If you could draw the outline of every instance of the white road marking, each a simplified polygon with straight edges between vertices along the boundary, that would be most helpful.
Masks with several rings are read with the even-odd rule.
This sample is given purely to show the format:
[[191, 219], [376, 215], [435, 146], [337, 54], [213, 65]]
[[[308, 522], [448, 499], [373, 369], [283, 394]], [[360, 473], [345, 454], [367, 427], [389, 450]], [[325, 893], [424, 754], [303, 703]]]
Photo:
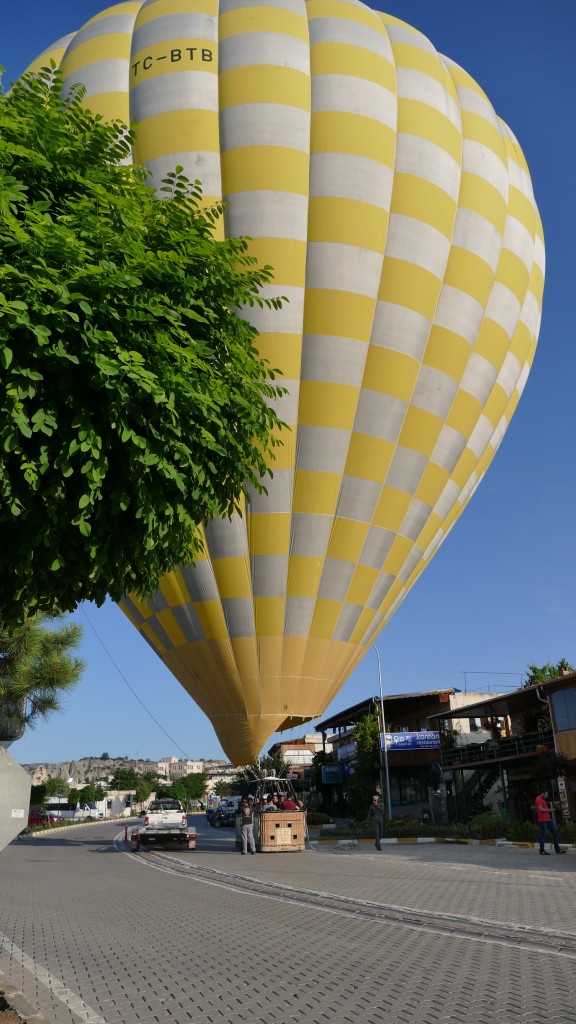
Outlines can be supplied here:
[[69, 989], [61, 980], [52, 974], [45, 968], [36, 963], [32, 958], [18, 947], [4, 934], [0, 932], [0, 949], [4, 950], [26, 970], [33, 976], [37, 984], [45, 986], [55, 998], [61, 1002], [85, 1024], [106, 1024], [105, 1020], [76, 994]]

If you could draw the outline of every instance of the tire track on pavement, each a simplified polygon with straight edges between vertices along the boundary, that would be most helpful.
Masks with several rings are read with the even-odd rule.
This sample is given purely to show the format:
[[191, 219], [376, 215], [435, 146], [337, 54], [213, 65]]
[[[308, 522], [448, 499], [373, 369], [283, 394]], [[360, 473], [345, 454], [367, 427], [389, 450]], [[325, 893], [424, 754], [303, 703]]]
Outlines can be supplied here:
[[264, 881], [248, 876], [190, 863], [157, 851], [148, 851], [144, 853], [128, 853], [117, 843], [118, 851], [139, 861], [142, 865], [190, 880], [212, 885], [248, 895], [285, 902], [312, 910], [350, 916], [380, 924], [393, 924], [461, 939], [510, 947], [529, 952], [546, 953], [576, 961], [576, 932], [563, 931], [509, 923], [370, 901], [323, 892], [297, 888], [273, 881]]

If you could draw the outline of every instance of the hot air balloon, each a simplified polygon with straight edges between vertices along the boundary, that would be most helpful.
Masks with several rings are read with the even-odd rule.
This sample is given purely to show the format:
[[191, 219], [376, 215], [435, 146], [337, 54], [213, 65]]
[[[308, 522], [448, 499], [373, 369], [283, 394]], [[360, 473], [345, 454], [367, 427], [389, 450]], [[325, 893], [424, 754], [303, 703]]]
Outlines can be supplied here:
[[252, 762], [271, 733], [320, 716], [440, 546], [485, 474], [510, 421], [529, 373], [539, 331], [544, 263], [542, 232], [526, 162], [512, 131], [498, 117], [480, 86], [415, 28], [353, 0], [130, 0], [107, 9], [41, 55], [32, 69], [56, 60], [67, 84], [85, 83], [87, 105], [95, 112], [139, 124], [134, 160], [147, 166], [155, 183], [179, 163], [191, 179], [200, 178], [207, 201], [222, 198], [228, 203], [222, 229], [229, 235], [250, 235], [252, 253], [276, 270], [269, 294], [289, 297], [281, 311], [251, 310], [261, 353], [282, 370], [288, 391], [279, 411], [290, 428], [265, 496], [254, 493], [242, 516], [205, 526], [205, 554], [194, 567], [178, 567], [161, 581], [158, 592], [147, 600], [127, 596], [121, 607], [208, 717], [233, 763]]

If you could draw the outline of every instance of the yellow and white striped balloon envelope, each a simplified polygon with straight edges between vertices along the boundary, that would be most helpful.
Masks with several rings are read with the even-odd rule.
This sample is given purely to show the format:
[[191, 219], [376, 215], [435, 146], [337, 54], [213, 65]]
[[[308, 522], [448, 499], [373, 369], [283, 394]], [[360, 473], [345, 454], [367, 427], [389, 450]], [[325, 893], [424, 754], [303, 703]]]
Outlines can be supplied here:
[[68, 83], [83, 82], [91, 110], [139, 124], [135, 160], [148, 166], [157, 182], [178, 164], [202, 183], [207, 200], [223, 197], [228, 205], [223, 225], [228, 235], [250, 235], [252, 252], [276, 271], [269, 293], [290, 298], [281, 311], [251, 310], [262, 354], [283, 371], [288, 393], [279, 411], [290, 425], [266, 496], [255, 495], [242, 518], [213, 522], [206, 530], [206, 556], [193, 568], [180, 567], [164, 578], [156, 595], [146, 602], [127, 597], [121, 607], [212, 722], [224, 749], [235, 764], [252, 761], [273, 732], [320, 716], [451, 530], [492, 460], [522, 392], [533, 358], [540, 321], [544, 256], [541, 226], [525, 161], [514, 135], [497, 116], [481, 88], [413, 27], [352, 0], [131, 0], [109, 8], [41, 55], [34, 68], [55, 57]]

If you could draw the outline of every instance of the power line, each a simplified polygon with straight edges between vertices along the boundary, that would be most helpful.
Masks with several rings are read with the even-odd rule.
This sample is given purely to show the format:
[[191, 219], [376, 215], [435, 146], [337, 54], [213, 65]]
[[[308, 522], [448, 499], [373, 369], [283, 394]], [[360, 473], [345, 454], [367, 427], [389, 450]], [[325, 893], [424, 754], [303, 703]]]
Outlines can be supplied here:
[[120, 676], [132, 694], [156, 725], [163, 732], [173, 745], [177, 749], [183, 754], [186, 760], [192, 760], [189, 754], [187, 754], [162, 726], [140, 698], [123, 673], [103, 641], [101, 637], [87, 615], [85, 610], [82, 606], [80, 609], [97, 639]]
[[506, 672], [484, 671], [475, 671], [461, 670], [460, 674], [464, 675], [464, 692], [467, 692], [467, 675], [482, 675], [503, 676], [505, 675], [519, 677], [520, 679], [520, 686], [522, 685], [522, 681], [524, 677], [524, 672]]

